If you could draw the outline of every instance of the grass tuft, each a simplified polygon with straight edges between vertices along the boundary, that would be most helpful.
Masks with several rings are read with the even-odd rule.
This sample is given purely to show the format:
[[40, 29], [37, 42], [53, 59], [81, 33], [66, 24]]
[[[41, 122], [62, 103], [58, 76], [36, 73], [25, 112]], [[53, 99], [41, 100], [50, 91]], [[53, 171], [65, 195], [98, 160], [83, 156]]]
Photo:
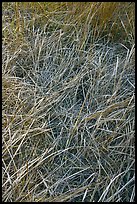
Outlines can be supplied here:
[[135, 4], [130, 2], [27, 2], [2, 2], [3, 13], [2, 18], [3, 23], [2, 28], [3, 35], [2, 50], [2, 162], [2, 202], [70, 202], [133, 202], [135, 198], [135, 144], [135, 129], [135, 48]]

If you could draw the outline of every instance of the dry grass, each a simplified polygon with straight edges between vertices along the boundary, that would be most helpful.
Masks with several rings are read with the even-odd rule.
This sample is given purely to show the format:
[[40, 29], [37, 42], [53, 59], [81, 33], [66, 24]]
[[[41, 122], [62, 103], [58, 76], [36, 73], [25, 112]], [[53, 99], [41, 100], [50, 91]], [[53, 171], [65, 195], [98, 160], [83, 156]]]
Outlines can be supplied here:
[[118, 2], [100, 3], [78, 2], [70, 3], [60, 2], [55, 3], [47, 2], [43, 3], [35, 2], [24, 3], [12, 2], [3, 4], [3, 32], [2, 55], [3, 62], [2, 75], [2, 178], [2, 198], [4, 202], [51, 202], [55, 201], [74, 202], [80, 201], [85, 202], [134, 202], [135, 192], [134, 180], [135, 150], [134, 144], [135, 102], [134, 90], [135, 86], [135, 74], [134, 9], [134, 3]]

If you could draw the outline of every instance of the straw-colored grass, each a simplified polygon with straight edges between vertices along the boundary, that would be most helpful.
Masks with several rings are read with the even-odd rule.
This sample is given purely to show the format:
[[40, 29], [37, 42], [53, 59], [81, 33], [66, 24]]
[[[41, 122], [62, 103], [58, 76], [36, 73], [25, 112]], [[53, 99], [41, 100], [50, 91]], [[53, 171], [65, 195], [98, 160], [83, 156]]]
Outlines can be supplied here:
[[135, 7], [134, 3], [124, 2], [21, 2], [3, 2], [2, 25], [3, 32], [2, 53], [2, 147], [2, 196], [3, 202], [79, 202], [133, 202], [135, 197], [135, 172], [134, 168], [135, 162], [134, 128], [135, 124], [135, 97], [134, 93], [135, 87], [135, 54], [134, 13]]

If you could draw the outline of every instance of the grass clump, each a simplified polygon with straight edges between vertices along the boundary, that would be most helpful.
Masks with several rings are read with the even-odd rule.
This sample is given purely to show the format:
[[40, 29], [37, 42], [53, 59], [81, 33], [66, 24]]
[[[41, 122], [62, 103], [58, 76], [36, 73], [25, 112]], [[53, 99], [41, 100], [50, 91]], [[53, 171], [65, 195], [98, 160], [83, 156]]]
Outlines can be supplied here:
[[2, 198], [4, 202], [51, 202], [56, 201], [75, 202], [79, 201], [86, 202], [133, 202], [135, 195], [134, 177], [135, 153], [134, 145], [135, 99], [134, 93], [135, 85], [135, 53], [134, 30], [134, 3], [108, 2], [58, 2], [54, 3], [48, 2], [13, 2], [9, 3], [3, 2], [3, 32], [2, 55], [3, 62], [2, 75], [2, 165], [2, 183], [3, 193]]

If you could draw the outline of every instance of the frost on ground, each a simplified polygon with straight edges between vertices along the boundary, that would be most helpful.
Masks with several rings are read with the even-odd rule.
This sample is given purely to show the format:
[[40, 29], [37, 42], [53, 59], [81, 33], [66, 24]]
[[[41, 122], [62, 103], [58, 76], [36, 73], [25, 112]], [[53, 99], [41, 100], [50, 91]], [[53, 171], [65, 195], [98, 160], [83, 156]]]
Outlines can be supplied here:
[[34, 28], [27, 30], [24, 40], [15, 50], [11, 52], [11, 45], [3, 42], [2, 54], [3, 56], [3, 81], [2, 83], [3, 93], [3, 164], [2, 168], [3, 174], [3, 201], [17, 202], [28, 201], [65, 201], [116, 202], [120, 201], [125, 202], [134, 200], [134, 194], [135, 190], [134, 183], [134, 132], [135, 112], [134, 105], [135, 73], [134, 53], [135, 49], [134, 44], [129, 48], [122, 44], [106, 42], [103, 38], [91, 44], [88, 39], [85, 47], [81, 48], [78, 36], [76, 37], [75, 32], [67, 34], [62, 32], [58, 29], [47, 32], [47, 26], [42, 30]]

